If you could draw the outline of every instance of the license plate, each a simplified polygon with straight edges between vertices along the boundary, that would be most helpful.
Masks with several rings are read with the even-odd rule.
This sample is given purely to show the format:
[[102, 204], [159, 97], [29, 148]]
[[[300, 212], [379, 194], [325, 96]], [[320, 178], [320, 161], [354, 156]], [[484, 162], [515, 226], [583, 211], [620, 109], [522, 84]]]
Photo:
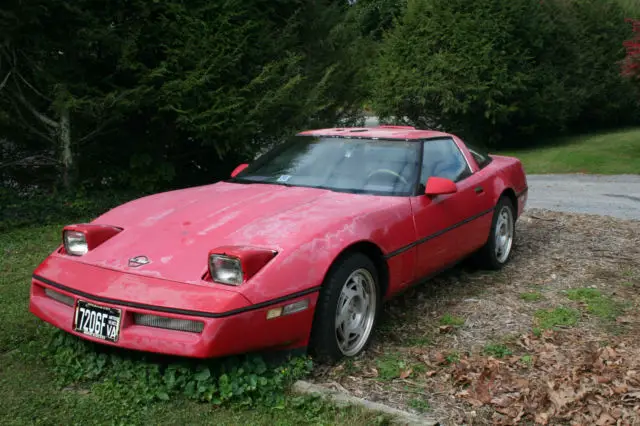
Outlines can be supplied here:
[[118, 339], [121, 319], [121, 310], [119, 309], [101, 306], [81, 300], [78, 300], [76, 307], [74, 321], [74, 329], [78, 332], [93, 337], [112, 342], [116, 342]]

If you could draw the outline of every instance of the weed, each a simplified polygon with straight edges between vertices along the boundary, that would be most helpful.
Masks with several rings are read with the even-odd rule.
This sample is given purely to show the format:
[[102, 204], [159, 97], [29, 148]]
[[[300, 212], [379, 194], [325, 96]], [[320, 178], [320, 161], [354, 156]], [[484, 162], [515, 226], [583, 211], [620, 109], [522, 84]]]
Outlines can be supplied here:
[[418, 336], [420, 337], [416, 337], [412, 338], [407, 342], [409, 346], [417, 347], [421, 347], [428, 346], [432, 344], [432, 339], [428, 336]]
[[534, 327], [532, 330], [533, 335], [538, 338], [542, 336], [542, 329], [538, 327]]
[[459, 362], [460, 360], [460, 355], [459, 353], [454, 351], [447, 355], [445, 358], [448, 364], [454, 364]]
[[384, 380], [392, 380], [399, 377], [402, 372], [408, 368], [407, 363], [403, 360], [396, 354], [392, 354], [390, 355], [384, 355], [378, 358], [376, 362], [377, 366], [378, 374], [379, 379]]
[[503, 358], [506, 356], [512, 355], [512, 351], [504, 344], [489, 344], [485, 346], [483, 351], [485, 355], [489, 355], [498, 358]]
[[600, 318], [610, 320], [615, 320], [616, 317], [619, 316], [622, 310], [622, 306], [611, 298], [603, 295], [597, 289], [587, 288], [583, 288], [579, 289], [572, 289], [567, 292], [567, 297], [571, 300], [583, 302], [587, 305], [587, 311], [592, 314]]
[[539, 292], [531, 292], [527, 293], [521, 293], [520, 296], [521, 299], [527, 302], [534, 302], [538, 301], [542, 299], [542, 294]]
[[539, 328], [544, 329], [553, 328], [559, 326], [572, 326], [576, 324], [580, 316], [579, 311], [570, 308], [558, 307], [552, 310], [538, 310], [535, 314], [535, 316], [538, 321]]
[[440, 324], [443, 325], [461, 326], [465, 324], [465, 319], [463, 318], [457, 317], [447, 313], [440, 318]]
[[426, 372], [426, 366], [422, 363], [416, 363], [418, 364], [413, 364], [411, 367], [412, 371], [418, 374]]
[[530, 355], [528, 354], [521, 356], [520, 360], [527, 368], [531, 367], [533, 363], [533, 357]]
[[287, 385], [309, 373], [312, 367], [311, 360], [304, 358], [293, 358], [281, 364], [268, 364], [259, 356], [234, 357], [207, 363], [196, 363], [185, 361], [178, 363], [159, 363], [114, 352], [110, 353], [101, 352], [97, 346], [62, 332], [55, 331], [48, 345], [44, 349], [44, 358], [51, 362], [60, 384], [95, 381], [92, 392], [112, 399], [126, 400], [132, 405], [144, 405], [158, 400], [164, 401], [181, 396], [200, 401], [221, 405], [228, 402], [236, 402], [242, 405], [251, 405], [256, 401], [272, 406], [281, 406], [284, 398], [284, 391]]
[[409, 406], [417, 411], [421, 413], [423, 413], [431, 411], [431, 408], [429, 402], [422, 398], [414, 398], [409, 401]]

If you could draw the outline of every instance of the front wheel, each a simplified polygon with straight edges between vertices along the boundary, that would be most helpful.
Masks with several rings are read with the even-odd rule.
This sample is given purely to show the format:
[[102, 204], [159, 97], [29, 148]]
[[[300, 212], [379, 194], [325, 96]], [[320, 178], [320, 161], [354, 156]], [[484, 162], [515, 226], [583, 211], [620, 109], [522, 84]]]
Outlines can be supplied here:
[[477, 255], [477, 259], [481, 267], [496, 270], [502, 268], [508, 261], [512, 252], [513, 242], [515, 238], [515, 215], [513, 203], [508, 197], [502, 196], [495, 208], [489, 238]]
[[343, 357], [353, 357], [362, 352], [370, 342], [373, 330], [377, 320], [381, 303], [381, 298], [376, 267], [368, 257], [361, 253], [353, 253], [342, 259], [334, 266], [328, 275], [319, 296], [311, 337], [310, 345], [313, 354], [322, 361], [335, 361]]

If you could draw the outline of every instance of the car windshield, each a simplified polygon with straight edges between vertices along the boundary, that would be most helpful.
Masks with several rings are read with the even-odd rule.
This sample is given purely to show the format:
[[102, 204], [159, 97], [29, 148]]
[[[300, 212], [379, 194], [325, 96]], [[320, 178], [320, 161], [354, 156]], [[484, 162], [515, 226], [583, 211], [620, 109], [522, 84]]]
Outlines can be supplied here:
[[320, 188], [338, 191], [383, 195], [411, 195], [416, 185], [419, 160], [419, 143], [399, 140], [386, 140], [332, 137], [297, 136], [263, 155], [238, 175], [232, 181], [247, 183], [263, 183]]

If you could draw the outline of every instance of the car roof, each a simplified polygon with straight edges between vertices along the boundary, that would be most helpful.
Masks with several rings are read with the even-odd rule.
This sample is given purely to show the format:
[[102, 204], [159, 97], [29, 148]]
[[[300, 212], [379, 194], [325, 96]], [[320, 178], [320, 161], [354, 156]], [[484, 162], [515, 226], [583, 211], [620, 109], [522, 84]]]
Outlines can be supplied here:
[[344, 127], [310, 130], [299, 133], [299, 135], [308, 136], [320, 136], [362, 138], [395, 139], [402, 140], [419, 140], [431, 138], [446, 137], [450, 137], [453, 135], [446, 133], [437, 131], [416, 129], [415, 127], [407, 126], [400, 126], [382, 125], [375, 127]]

